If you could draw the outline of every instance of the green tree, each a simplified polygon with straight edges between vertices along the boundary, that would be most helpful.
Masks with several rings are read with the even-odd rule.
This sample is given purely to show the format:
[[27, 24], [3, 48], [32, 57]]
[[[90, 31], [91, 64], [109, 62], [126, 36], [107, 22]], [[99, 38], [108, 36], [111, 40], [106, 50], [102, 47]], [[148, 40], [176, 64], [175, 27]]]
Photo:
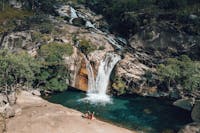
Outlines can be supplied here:
[[12, 53], [6, 50], [0, 50], [0, 91], [6, 93], [6, 94], [10, 91], [14, 89], [15, 89], [15, 85], [19, 83], [23, 85], [30, 86], [31, 86], [35, 79], [35, 75], [40, 72], [40, 63], [24, 51], [21, 51], [17, 53]]
[[35, 83], [35, 85], [39, 87], [39, 86], [45, 89], [55, 91], [61, 91], [66, 90], [68, 86], [66, 82], [66, 81], [69, 77], [69, 73], [67, 68], [65, 65], [64, 60], [64, 56], [68, 56], [72, 54], [73, 50], [71, 45], [69, 44], [55, 43], [52, 43], [44, 45], [39, 49], [39, 59], [42, 60], [43, 64], [43, 67], [41, 67], [41, 73], [37, 75], [37, 79]]
[[56, 43], [54, 42], [46, 45], [42, 45], [40, 49], [39, 50], [39, 56], [44, 59], [47, 63], [62, 63], [63, 60], [63, 56], [68, 56], [72, 54], [73, 53], [73, 49], [71, 45], [70, 44]]
[[169, 58], [165, 64], [160, 64], [158, 67], [158, 74], [162, 82], [167, 82], [169, 88], [171, 84], [171, 81], [173, 81], [173, 84], [180, 84], [185, 88], [183, 89], [191, 91], [200, 90], [200, 62], [198, 61], [192, 61], [188, 56], [184, 55], [183, 55], [178, 58]]

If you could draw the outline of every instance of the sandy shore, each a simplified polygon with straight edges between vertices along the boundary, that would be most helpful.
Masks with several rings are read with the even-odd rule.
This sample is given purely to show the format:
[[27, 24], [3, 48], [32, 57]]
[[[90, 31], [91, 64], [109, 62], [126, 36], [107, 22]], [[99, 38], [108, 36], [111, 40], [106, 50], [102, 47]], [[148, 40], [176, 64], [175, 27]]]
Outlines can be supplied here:
[[116, 126], [99, 120], [91, 120], [85, 119], [81, 117], [82, 113], [62, 106], [60, 105], [50, 103], [37, 96], [33, 96], [32, 94], [22, 91], [18, 96], [17, 102], [17, 106], [19, 106], [23, 109], [16, 116], [7, 120], [7, 133], [134, 133], [136, 132], [132, 131], [122, 128]]

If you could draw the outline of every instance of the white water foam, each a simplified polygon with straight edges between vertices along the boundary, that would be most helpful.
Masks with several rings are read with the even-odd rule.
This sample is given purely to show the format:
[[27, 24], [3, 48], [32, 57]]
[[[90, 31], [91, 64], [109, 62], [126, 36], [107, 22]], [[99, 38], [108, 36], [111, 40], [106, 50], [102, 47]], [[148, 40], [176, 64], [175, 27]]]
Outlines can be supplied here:
[[88, 71], [88, 88], [87, 97], [82, 99], [81, 100], [81, 101], [88, 102], [95, 104], [101, 103], [105, 104], [106, 103], [112, 103], [111, 97], [110, 96], [106, 94], [106, 91], [109, 83], [110, 75], [113, 69], [116, 64], [121, 58], [120, 56], [114, 53], [107, 53], [105, 57], [100, 63], [99, 70], [98, 68], [98, 73], [95, 81], [94, 79], [92, 67], [88, 60], [86, 60], [87, 58], [85, 57], [86, 63], [86, 67]]

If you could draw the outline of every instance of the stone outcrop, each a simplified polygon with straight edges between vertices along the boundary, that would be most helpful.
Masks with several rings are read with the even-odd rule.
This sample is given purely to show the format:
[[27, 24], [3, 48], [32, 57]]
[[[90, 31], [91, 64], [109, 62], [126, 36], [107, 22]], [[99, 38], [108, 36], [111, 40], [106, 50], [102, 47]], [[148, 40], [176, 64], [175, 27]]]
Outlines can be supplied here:
[[16, 93], [14, 92], [11, 93], [6, 96], [5, 94], [0, 94], [0, 114], [4, 116], [3, 117], [7, 118], [14, 117], [16, 113], [16, 109], [18, 108], [14, 108], [14, 107], [16, 103], [17, 97], [16, 98]]
[[82, 60], [83, 60], [79, 50], [75, 47], [73, 47], [73, 54], [71, 56], [65, 57], [65, 63], [67, 67], [68, 68], [70, 73], [70, 78], [68, 82], [67, 80], [68, 84], [69, 84], [74, 87], [78, 87], [76, 86], [77, 76], [79, 71], [81, 67], [81, 64]]
[[31, 31], [23, 31], [21, 32], [15, 32], [11, 33], [6, 36], [5, 37], [2, 43], [2, 47], [12, 49], [22, 48], [26, 48], [31, 46], [33, 45], [33, 41], [31, 35]]
[[178, 133], [200, 133], [200, 123], [191, 123], [187, 125], [181, 129]]
[[173, 105], [174, 105], [181, 108], [186, 110], [191, 111], [194, 104], [194, 101], [196, 101], [192, 98], [186, 98], [184, 99], [180, 99], [174, 102]]
[[31, 92], [32, 94], [37, 96], [41, 96], [41, 94], [39, 90], [32, 90]]
[[150, 68], [143, 64], [138, 61], [137, 57], [136, 57], [130, 53], [126, 53], [124, 56], [124, 57], [118, 64], [116, 68], [117, 75], [121, 76], [119, 77], [124, 77], [126, 79], [130, 79], [132, 81], [137, 81], [141, 80], [142, 75], [144, 75], [146, 70], [150, 69]]
[[[100, 121], [96, 119], [92, 121], [87, 119], [82, 118], [82, 113], [63, 106], [62, 105], [50, 103], [46, 101], [39, 97], [32, 95], [30, 92], [22, 91], [17, 95], [17, 105], [21, 107], [22, 109], [21, 115], [15, 117], [11, 119], [6, 120], [6, 133], [59, 133], [74, 133], [72, 132], [81, 133], [100, 133], [104, 132], [115, 133], [135, 133], [135, 131], [130, 131], [126, 129], [121, 128], [105, 122]], [[3, 125], [0, 124], [0, 130], [1, 132], [1, 126], [3, 129]], [[0, 117], [0, 122], [1, 124], [1, 115]]]
[[192, 110], [192, 114], [191, 114], [193, 121], [198, 122], [200, 123], [200, 101], [196, 101]]

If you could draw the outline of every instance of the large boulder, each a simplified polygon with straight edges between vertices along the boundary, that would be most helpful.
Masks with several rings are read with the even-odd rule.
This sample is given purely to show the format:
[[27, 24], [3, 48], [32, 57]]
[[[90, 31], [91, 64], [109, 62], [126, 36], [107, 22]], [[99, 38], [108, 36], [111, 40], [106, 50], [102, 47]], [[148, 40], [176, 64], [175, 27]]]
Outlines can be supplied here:
[[7, 118], [14, 117], [15, 116], [15, 112], [14, 108], [10, 107], [12, 106], [7, 106], [9, 107], [6, 107], [5, 112], [5, 117]]
[[17, 93], [13, 92], [8, 95], [9, 103], [10, 105], [14, 105], [15, 104], [17, 99], [16, 94]]
[[192, 112], [191, 116], [192, 116], [193, 121], [198, 122], [200, 122], [200, 101], [196, 101], [193, 109]]
[[15, 115], [15, 111], [13, 107], [12, 108], [8, 102], [7, 104], [6, 104], [2, 107], [0, 107], [0, 114], [4, 114], [4, 117], [7, 118], [14, 117]]
[[1, 94], [0, 95], [0, 107], [4, 105], [4, 104], [8, 102], [7, 99], [7, 97], [5, 95]]
[[173, 105], [174, 105], [181, 108], [186, 110], [191, 111], [194, 103], [194, 99], [190, 98], [186, 98], [184, 99], [180, 99], [174, 102]]
[[187, 125], [181, 129], [178, 133], [200, 133], [200, 123], [191, 123]]
[[15, 92], [10, 92], [12, 93], [8, 94], [8, 96], [4, 95], [5, 94], [0, 94], [0, 107], [3, 106], [8, 103], [11, 105], [14, 105], [15, 104], [17, 99], [16, 96]]

